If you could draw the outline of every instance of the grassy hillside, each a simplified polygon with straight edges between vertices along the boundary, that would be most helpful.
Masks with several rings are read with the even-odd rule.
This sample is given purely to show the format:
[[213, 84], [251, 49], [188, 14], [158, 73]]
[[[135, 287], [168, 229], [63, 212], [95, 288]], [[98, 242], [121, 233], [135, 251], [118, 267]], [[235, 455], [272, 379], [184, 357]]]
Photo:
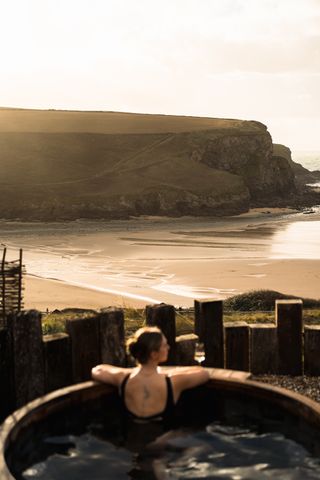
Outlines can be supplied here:
[[76, 195], [97, 197], [101, 194], [109, 196], [142, 192], [157, 186], [197, 191], [205, 191], [212, 188], [214, 181], [216, 193], [223, 192], [225, 183], [234, 188], [241, 183], [237, 177], [226, 172], [215, 170], [203, 164], [197, 163], [189, 157], [189, 147], [186, 146], [185, 139], [175, 135], [150, 134], [146, 135], [111, 135], [71, 133], [67, 134], [25, 133], [1, 133], [0, 138], [1, 164], [1, 187], [9, 189], [16, 187], [29, 194], [44, 191], [64, 196]]
[[188, 214], [199, 215], [235, 213], [248, 209], [249, 193], [244, 179], [235, 172], [203, 162], [202, 158], [207, 148], [210, 155], [218, 155], [225, 149], [225, 156], [236, 158], [245, 155], [254, 163], [256, 152], [264, 151], [264, 145], [271, 141], [266, 127], [258, 122], [250, 121], [206, 118], [105, 112], [46, 111], [34, 110], [0, 109], [0, 217], [34, 219], [71, 219], [80, 217], [95, 218], [117, 218], [130, 215], [149, 214], [164, 214], [175, 215]]
[[11, 109], [1, 108], [0, 113], [0, 132], [26, 132], [65, 133], [69, 132], [111, 134], [123, 134], [176, 133], [211, 129], [220, 130], [240, 129], [245, 133], [254, 133], [265, 127], [257, 122], [253, 122], [233, 119], [219, 119], [202, 117], [159, 115], [112, 112], [90, 112], [72, 111]]
[[292, 162], [291, 154], [291, 150], [287, 147], [281, 144], [273, 144], [273, 153], [275, 156], [279, 156], [284, 158], [290, 162]]

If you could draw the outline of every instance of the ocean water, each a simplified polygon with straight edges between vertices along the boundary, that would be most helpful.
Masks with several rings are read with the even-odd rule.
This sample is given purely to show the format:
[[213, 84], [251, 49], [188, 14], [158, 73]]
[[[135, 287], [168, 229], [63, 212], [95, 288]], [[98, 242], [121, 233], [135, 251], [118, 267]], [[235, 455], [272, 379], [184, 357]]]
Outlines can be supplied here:
[[295, 151], [297, 152], [292, 152], [292, 158], [295, 162], [299, 163], [306, 168], [311, 171], [318, 170], [320, 170], [320, 151]]

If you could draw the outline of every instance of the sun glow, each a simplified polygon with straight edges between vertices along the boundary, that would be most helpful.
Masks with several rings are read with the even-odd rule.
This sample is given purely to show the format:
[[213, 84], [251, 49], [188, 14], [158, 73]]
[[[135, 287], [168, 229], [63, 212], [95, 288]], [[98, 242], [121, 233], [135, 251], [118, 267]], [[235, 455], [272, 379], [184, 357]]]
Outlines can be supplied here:
[[[300, 149], [319, 149], [318, 141], [313, 134], [320, 127], [320, 120], [317, 107], [320, 103], [318, 84], [320, 69], [320, 39], [319, 35], [320, 3], [313, 0], [208, 0], [152, 0], [67, 0], [12, 0], [1, 4], [1, 27], [0, 31], [1, 53], [0, 71], [1, 79], [0, 106], [35, 108], [59, 108], [85, 110], [111, 110], [256, 119], [269, 125], [275, 141]], [[292, 123], [288, 129], [285, 117]]]

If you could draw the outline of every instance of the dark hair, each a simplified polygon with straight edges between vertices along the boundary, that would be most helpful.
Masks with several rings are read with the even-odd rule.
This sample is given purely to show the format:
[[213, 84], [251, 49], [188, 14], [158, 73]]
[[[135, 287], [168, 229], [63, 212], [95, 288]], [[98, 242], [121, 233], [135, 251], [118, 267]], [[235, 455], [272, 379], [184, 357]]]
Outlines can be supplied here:
[[147, 363], [150, 357], [151, 352], [159, 350], [163, 339], [163, 335], [160, 329], [156, 327], [143, 327], [138, 330], [132, 337], [128, 339], [127, 344], [128, 349], [131, 355], [141, 364]]

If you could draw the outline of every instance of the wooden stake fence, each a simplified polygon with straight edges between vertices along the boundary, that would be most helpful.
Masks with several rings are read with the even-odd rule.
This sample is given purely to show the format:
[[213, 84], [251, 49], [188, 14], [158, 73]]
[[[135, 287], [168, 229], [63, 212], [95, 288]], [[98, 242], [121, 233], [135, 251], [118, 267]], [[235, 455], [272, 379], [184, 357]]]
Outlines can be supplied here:
[[0, 302], [1, 307], [0, 324], [4, 327], [8, 315], [15, 312], [19, 312], [23, 306], [23, 277], [24, 267], [22, 261], [22, 248], [19, 252], [19, 259], [12, 261], [6, 261], [7, 251], [6, 246], [3, 251], [1, 266], [1, 272], [0, 276], [1, 280], [0, 293]]
[[[41, 314], [34, 310], [9, 315], [8, 328], [1, 331], [0, 340], [0, 378], [3, 389], [2, 395], [6, 400], [0, 407], [2, 416], [45, 392], [89, 379], [91, 368], [102, 361], [121, 366], [127, 366], [128, 359], [125, 353], [124, 312], [117, 308], [108, 308], [89, 316], [66, 321], [66, 333], [42, 337]], [[251, 370], [254, 374], [275, 373], [295, 375], [305, 374], [320, 375], [320, 327], [308, 327], [305, 331], [304, 350], [302, 346], [303, 326], [302, 301], [283, 300], [276, 303], [276, 324], [249, 325], [245, 324], [223, 324], [222, 301], [197, 302], [196, 308], [197, 330], [202, 332], [205, 352], [203, 364], [219, 368], [231, 368], [237, 370]], [[197, 365], [195, 358], [196, 345], [199, 339], [197, 335], [192, 334], [176, 337], [175, 310], [171, 305], [161, 304], [146, 307], [146, 324], [157, 325], [167, 337], [171, 348], [170, 365]]]

